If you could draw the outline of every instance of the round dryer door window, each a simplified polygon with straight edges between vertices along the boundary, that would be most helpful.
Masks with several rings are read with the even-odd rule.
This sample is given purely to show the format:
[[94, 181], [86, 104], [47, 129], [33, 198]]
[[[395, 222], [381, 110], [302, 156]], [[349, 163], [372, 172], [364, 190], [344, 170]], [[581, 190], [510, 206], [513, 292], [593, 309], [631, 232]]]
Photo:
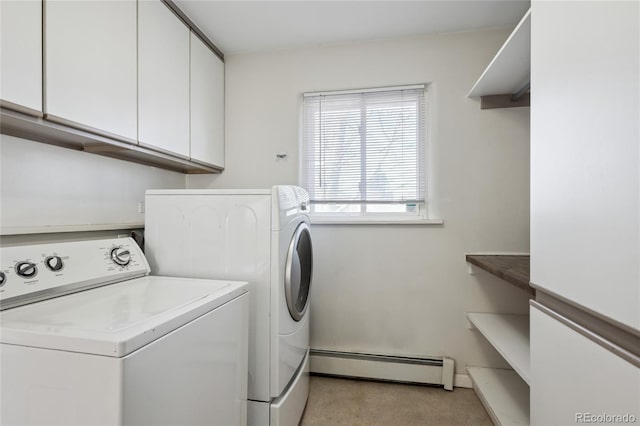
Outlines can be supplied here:
[[292, 318], [296, 321], [302, 320], [308, 306], [308, 300], [312, 275], [312, 247], [310, 229], [306, 223], [301, 223], [296, 230], [288, 250], [285, 268], [285, 293], [288, 309]]

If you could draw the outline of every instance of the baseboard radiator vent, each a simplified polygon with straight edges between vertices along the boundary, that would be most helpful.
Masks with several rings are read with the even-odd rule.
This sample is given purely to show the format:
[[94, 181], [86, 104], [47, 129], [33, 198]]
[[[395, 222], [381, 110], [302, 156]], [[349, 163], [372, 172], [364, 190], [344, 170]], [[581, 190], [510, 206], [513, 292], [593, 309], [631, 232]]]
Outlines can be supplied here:
[[310, 367], [311, 373], [326, 375], [379, 380], [408, 383], [441, 385], [447, 390], [453, 390], [454, 370], [454, 360], [446, 357], [428, 358], [419, 358], [333, 351], [321, 350], [310, 350]]

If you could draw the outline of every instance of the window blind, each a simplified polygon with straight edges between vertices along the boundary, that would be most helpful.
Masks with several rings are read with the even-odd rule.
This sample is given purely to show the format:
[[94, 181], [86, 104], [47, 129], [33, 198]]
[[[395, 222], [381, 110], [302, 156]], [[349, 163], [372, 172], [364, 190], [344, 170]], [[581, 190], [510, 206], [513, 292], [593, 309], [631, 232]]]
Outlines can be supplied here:
[[425, 106], [424, 86], [405, 87], [364, 91], [332, 92], [328, 94], [305, 94], [303, 103], [302, 185], [308, 191], [312, 203], [409, 203], [424, 202], [425, 172], [424, 168]]

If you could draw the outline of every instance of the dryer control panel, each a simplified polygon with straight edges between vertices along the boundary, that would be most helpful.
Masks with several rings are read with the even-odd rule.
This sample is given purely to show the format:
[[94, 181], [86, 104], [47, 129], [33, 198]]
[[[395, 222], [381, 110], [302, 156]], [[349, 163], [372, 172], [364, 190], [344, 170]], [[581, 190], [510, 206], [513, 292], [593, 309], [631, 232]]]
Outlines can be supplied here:
[[130, 238], [119, 238], [9, 247], [0, 247], [0, 310], [14, 307], [70, 293], [146, 275], [150, 272], [149, 266], [139, 246]]

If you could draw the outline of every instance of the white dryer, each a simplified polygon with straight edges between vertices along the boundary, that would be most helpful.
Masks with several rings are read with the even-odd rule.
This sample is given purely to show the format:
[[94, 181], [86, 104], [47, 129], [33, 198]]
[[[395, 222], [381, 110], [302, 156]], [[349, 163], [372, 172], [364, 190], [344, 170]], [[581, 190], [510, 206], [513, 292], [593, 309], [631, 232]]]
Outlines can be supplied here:
[[308, 211], [309, 197], [303, 189], [295, 186], [276, 186], [265, 190], [148, 190], [146, 196], [145, 237], [146, 252], [153, 273], [163, 275], [242, 280], [249, 282], [250, 294], [248, 420], [249, 425], [297, 425], [304, 409], [308, 394], [309, 306], [309, 293], [312, 275], [312, 247]]
[[6, 247], [0, 249], [0, 354], [2, 374], [0, 385], [0, 423], [8, 425], [217, 425], [246, 424], [248, 333], [248, 298], [246, 282], [236, 282], [148, 276], [149, 267], [141, 250], [131, 238]]

